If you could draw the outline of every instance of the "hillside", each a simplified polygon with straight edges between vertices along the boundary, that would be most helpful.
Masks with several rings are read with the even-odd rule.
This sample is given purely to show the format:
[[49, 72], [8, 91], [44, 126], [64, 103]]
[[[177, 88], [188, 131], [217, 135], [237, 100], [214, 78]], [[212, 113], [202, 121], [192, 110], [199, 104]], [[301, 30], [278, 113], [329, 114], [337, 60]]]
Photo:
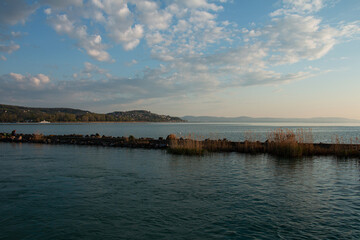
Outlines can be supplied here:
[[35, 108], [19, 106], [5, 105], [0, 105], [0, 122], [39, 122], [45, 120], [51, 122], [92, 122], [103, 121], [126, 122], [137, 122], [135, 121], [143, 122], [182, 122], [183, 120], [179, 118], [166, 115], [160, 115], [152, 113], [149, 111], [141, 110], [137, 110], [121, 112], [119, 111], [105, 114], [93, 113], [88, 111], [68, 108]]

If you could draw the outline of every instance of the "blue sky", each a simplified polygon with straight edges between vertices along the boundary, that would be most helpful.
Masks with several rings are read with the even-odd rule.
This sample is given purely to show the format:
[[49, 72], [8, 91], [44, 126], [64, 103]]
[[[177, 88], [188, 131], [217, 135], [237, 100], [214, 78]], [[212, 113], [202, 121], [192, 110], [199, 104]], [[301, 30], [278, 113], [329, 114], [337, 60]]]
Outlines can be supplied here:
[[53, 0], [0, 0], [0, 103], [38, 107], [66, 107], [79, 108], [97, 112], [106, 112], [137, 109], [145, 109], [158, 113], [180, 116], [189, 115], [274, 117], [343, 117], [359, 119], [360, 87], [360, 2], [356, 0], [255, 0], [249, 1], [229, 0]]

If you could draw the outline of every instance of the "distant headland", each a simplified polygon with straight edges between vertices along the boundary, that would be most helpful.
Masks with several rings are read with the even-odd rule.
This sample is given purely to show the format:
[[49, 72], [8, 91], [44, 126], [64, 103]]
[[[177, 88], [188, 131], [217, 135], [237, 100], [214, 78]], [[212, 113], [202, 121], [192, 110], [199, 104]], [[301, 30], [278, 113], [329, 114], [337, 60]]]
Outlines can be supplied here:
[[18, 106], [0, 104], [0, 122], [7, 123], [15, 122], [30, 123], [66, 122], [185, 122], [180, 118], [167, 115], [160, 115], [144, 110], [122, 111], [117, 111], [105, 114], [95, 113], [89, 111], [69, 108], [37, 108]]
[[291, 123], [314, 124], [360, 124], [360, 120], [354, 119], [335, 117], [294, 118], [250, 117], [246, 116], [234, 117], [194, 116], [189, 116], [177, 117], [166, 115], [159, 115], [146, 110], [118, 111], [103, 114], [101, 113], [96, 113], [84, 110], [69, 108], [40, 108], [10, 105], [0, 104], [0, 123], [43, 123], [66, 122], [175, 122], [206, 123], [229, 123], [276, 124]]

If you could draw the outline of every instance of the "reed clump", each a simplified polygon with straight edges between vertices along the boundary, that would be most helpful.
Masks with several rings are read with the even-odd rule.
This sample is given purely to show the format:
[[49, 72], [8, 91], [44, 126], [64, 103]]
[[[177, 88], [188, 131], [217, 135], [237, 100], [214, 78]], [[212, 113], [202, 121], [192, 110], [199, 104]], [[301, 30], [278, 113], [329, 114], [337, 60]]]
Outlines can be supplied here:
[[267, 134], [267, 141], [263, 142], [259, 141], [255, 133], [251, 132], [245, 132], [245, 142], [233, 142], [226, 139], [218, 140], [214, 140], [206, 139], [202, 141], [194, 139], [191, 135], [184, 139], [182, 138], [178, 138], [173, 134], [169, 135], [167, 139], [170, 143], [168, 149], [169, 153], [191, 155], [202, 155], [206, 152], [229, 152], [234, 151], [242, 153], [258, 154], [265, 153], [286, 157], [297, 157], [313, 155], [315, 150], [313, 142], [313, 138], [311, 129], [306, 130], [300, 129], [294, 131], [290, 129], [277, 129]]
[[172, 134], [167, 137], [167, 139], [169, 142], [168, 152], [173, 154], [182, 155], [204, 155], [205, 151], [204, 147], [203, 146], [203, 142], [199, 140], [195, 140], [190, 137], [184, 139], [182, 138], [177, 138], [176, 135]]
[[237, 152], [255, 154], [264, 153], [265, 151], [264, 144], [259, 141], [259, 136], [255, 135], [257, 134], [251, 131], [247, 131], [244, 133], [245, 141], [243, 142], [239, 142], [236, 144], [236, 148]]
[[203, 141], [203, 145], [202, 147], [208, 152], [227, 152], [232, 151], [233, 147], [231, 142], [226, 139], [221, 139], [217, 140], [205, 139], [207, 140]]
[[295, 131], [291, 129], [277, 129], [267, 134], [267, 141], [265, 142], [266, 146], [266, 152], [276, 155], [286, 157], [297, 157], [313, 155], [314, 153], [314, 148], [312, 130], [310, 129], [306, 130], [302, 129], [299, 129]]
[[197, 140], [190, 136], [186, 138], [178, 138], [173, 134], [168, 136], [167, 141], [169, 142], [168, 149], [169, 153], [188, 155], [202, 155], [207, 152], [235, 152], [255, 154], [261, 154], [266, 153], [283, 157], [296, 158], [304, 156], [326, 156], [349, 157], [360, 157], [360, 138], [350, 139], [350, 143], [346, 143], [342, 138], [335, 136], [333, 143], [314, 143], [312, 131], [311, 129], [298, 129], [296, 130], [279, 128], [272, 131], [267, 134], [267, 140], [261, 143], [255, 133], [249, 132], [245, 133], [245, 141], [241, 142], [233, 142], [226, 139], [214, 140], [209, 139], [201, 140]]
[[330, 147], [328, 147], [328, 150], [330, 154], [340, 157], [360, 157], [360, 140], [357, 136], [355, 139], [350, 138], [348, 141], [345, 141], [343, 137], [339, 137], [338, 135], [334, 135], [336, 136], [332, 137], [332, 142]]

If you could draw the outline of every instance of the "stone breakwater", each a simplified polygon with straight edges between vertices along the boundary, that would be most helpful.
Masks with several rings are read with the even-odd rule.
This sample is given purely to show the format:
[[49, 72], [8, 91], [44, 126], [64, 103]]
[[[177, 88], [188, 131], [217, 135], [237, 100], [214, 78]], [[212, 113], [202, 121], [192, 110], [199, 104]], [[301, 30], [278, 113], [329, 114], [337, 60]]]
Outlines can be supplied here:
[[161, 137], [157, 139], [149, 138], [122, 137], [102, 136], [98, 134], [86, 135], [79, 135], [75, 134], [65, 135], [20, 134], [16, 134], [15, 130], [11, 133], [0, 133], [0, 142], [25, 143], [52, 144], [86, 145], [110, 147], [138, 148], [153, 149], [166, 149], [169, 153], [191, 155], [202, 155], [208, 152], [234, 152], [256, 154], [266, 153], [277, 156], [288, 157], [317, 156], [330, 156], [360, 158], [360, 144], [342, 144], [338, 143], [334, 144], [318, 143], [300, 143], [289, 139], [282, 141], [267, 141], [263, 142], [255, 141], [247, 141], [239, 142], [229, 141], [225, 139], [215, 140], [208, 139], [202, 140], [197, 140], [186, 138], [178, 138], [173, 133], [164, 138]]
[[111, 147], [120, 147], [137, 148], [160, 149], [164, 149], [168, 147], [168, 140], [161, 138], [157, 139], [147, 138], [136, 138], [132, 136], [126, 137], [122, 137], [100, 136], [99, 134], [87, 135], [79, 135], [75, 134], [65, 135], [53, 135], [31, 134], [15, 134], [14, 132], [10, 134], [4, 133], [0, 133], [0, 141], [3, 142], [26, 143], [53, 144], [59, 144], [82, 145], [89, 145]]

